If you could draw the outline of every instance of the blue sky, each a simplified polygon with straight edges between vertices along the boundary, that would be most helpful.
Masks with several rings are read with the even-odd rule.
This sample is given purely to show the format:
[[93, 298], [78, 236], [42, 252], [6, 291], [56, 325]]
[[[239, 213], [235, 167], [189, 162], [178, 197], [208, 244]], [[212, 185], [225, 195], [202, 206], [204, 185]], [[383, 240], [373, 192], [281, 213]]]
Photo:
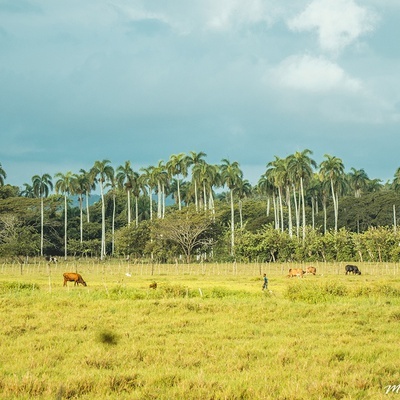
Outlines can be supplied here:
[[309, 148], [318, 164], [326, 153], [341, 158], [348, 172], [351, 168], [364, 169], [370, 178], [391, 179], [400, 164], [400, 23], [400, 0], [125, 0], [17, 0], [0, 0], [0, 162], [7, 173], [6, 183], [20, 186], [34, 175], [89, 169], [96, 160], [110, 159], [114, 168], [130, 159], [135, 170], [167, 160], [173, 154], [204, 151], [208, 163], [219, 163], [224, 157], [239, 163], [247, 179], [255, 185], [269, 161]]

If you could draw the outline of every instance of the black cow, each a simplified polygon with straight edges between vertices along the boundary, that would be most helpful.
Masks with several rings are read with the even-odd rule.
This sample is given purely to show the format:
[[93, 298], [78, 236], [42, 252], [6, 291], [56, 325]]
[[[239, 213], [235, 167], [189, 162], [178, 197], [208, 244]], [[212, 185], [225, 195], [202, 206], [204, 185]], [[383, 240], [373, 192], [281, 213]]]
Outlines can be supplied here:
[[361, 275], [361, 271], [359, 270], [357, 266], [353, 265], [346, 265], [345, 267], [346, 275], [349, 274]]

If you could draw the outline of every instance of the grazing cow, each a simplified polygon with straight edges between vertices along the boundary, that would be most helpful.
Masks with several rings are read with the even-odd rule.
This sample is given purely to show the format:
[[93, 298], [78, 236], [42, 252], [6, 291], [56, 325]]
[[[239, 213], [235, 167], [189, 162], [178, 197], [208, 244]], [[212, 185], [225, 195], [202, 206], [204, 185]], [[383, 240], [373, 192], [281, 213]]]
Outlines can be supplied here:
[[303, 277], [303, 274], [305, 274], [305, 271], [302, 270], [302, 268], [294, 269], [290, 268], [292, 269], [289, 269], [289, 272], [288, 277], [295, 277], [295, 276], [299, 277]]
[[157, 288], [157, 284], [158, 283], [154, 282], [150, 284], [149, 287], [149, 288], [156, 289]]
[[307, 267], [307, 273], [311, 274], [316, 275], [316, 269], [317, 268], [313, 267], [309, 266], [311, 267]]
[[346, 275], [349, 274], [361, 275], [361, 271], [359, 270], [357, 266], [353, 265], [346, 265], [345, 267]]
[[67, 286], [67, 282], [69, 281], [74, 282], [74, 286], [77, 286], [79, 283], [83, 285], [83, 286], [87, 286], [86, 282], [85, 282], [80, 274], [76, 273], [68, 272], [70, 273], [64, 273], [63, 275], [64, 279], [64, 283], [63, 286]]
[[55, 257], [51, 256], [47, 256], [45, 257], [46, 261], [48, 261], [50, 263], [57, 263], [58, 261], [59, 260]]

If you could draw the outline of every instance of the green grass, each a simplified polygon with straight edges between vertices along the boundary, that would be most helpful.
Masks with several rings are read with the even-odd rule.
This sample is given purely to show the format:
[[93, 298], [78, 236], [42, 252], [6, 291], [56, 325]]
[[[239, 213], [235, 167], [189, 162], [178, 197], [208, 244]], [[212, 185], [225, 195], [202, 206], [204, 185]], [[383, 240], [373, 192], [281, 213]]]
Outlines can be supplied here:
[[[19, 268], [4, 264], [0, 272], [0, 399], [279, 399], [381, 399], [395, 397], [396, 393], [386, 394], [386, 386], [400, 384], [398, 333], [400, 326], [400, 278], [394, 272], [397, 267], [383, 265], [382, 270], [389, 273], [364, 273], [368, 266], [363, 266], [361, 276], [345, 276], [337, 265], [318, 266], [317, 275], [303, 278], [286, 278], [288, 265], [263, 266], [269, 278], [269, 292], [261, 292], [262, 281], [258, 266], [206, 266], [215, 273], [202, 273], [196, 266], [184, 267], [176, 274], [176, 266], [168, 266], [151, 275], [140, 266], [132, 267], [128, 277], [125, 265], [113, 264], [105, 265], [81, 264], [78, 269], [88, 283], [87, 287], [62, 286], [62, 272], [76, 269], [60, 264], [49, 271], [42, 265], [25, 266], [21, 276]], [[155, 280], [159, 287], [155, 290], [148, 287]]]

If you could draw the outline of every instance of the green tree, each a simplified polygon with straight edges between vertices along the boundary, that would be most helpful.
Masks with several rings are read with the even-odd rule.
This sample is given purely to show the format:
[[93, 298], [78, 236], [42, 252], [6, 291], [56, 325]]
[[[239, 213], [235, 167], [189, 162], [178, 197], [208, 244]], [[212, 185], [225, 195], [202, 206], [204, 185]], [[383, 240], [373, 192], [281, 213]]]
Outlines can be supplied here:
[[181, 202], [180, 183], [180, 175], [183, 178], [187, 177], [189, 159], [184, 153], [180, 153], [176, 155], [171, 155], [169, 160], [166, 165], [167, 172], [171, 178], [177, 175], [177, 195], [178, 209], [181, 210], [182, 200]]
[[320, 173], [323, 180], [330, 182], [331, 190], [334, 212], [334, 227], [336, 233], [338, 229], [338, 196], [340, 189], [340, 184], [343, 177], [344, 171], [344, 166], [342, 160], [336, 157], [325, 154], [325, 160], [321, 162], [320, 167]]
[[74, 175], [70, 170], [64, 174], [60, 172], [56, 173], [54, 177], [58, 180], [55, 183], [55, 189], [57, 193], [62, 193], [64, 197], [64, 259], [67, 260], [67, 248], [68, 240], [67, 236], [68, 226], [68, 198], [70, 194], [74, 194]]
[[240, 168], [239, 163], [235, 161], [231, 163], [228, 159], [223, 159], [220, 167], [221, 175], [221, 179], [224, 185], [228, 187], [230, 191], [231, 219], [231, 256], [234, 256], [235, 239], [234, 236], [235, 230], [234, 223], [235, 225], [234, 216], [234, 205], [233, 196], [235, 188], [238, 186], [243, 178], [243, 173]]
[[41, 176], [35, 174], [32, 178], [32, 184], [34, 192], [36, 197], [40, 198], [41, 210], [41, 226], [40, 247], [40, 255], [43, 256], [44, 232], [44, 198], [48, 196], [50, 191], [53, 190], [52, 177], [48, 174], [44, 174]]
[[106, 255], [106, 242], [105, 219], [105, 208], [104, 189], [107, 182], [111, 180], [111, 179], [114, 174], [114, 168], [110, 165], [111, 161], [105, 159], [102, 161], [95, 161], [94, 165], [91, 170], [91, 173], [94, 178], [94, 181], [99, 183], [100, 188], [101, 200], [102, 227], [101, 244], [101, 255], [100, 257], [102, 261]]
[[130, 196], [139, 173], [134, 172], [131, 166], [130, 161], [125, 161], [125, 165], [118, 166], [116, 178], [120, 186], [123, 187], [126, 192], [127, 196], [127, 215], [128, 225], [132, 224], [131, 223], [131, 201]]
[[206, 153], [202, 152], [197, 153], [193, 151], [190, 151], [188, 157], [188, 166], [192, 166], [192, 182], [194, 186], [195, 202], [196, 211], [198, 211], [198, 177], [194, 172], [200, 164], [204, 163], [204, 162], [203, 158], [207, 156]]
[[0, 186], [3, 186], [6, 178], [7, 176], [6, 172], [3, 168], [1, 162], [0, 164]]
[[317, 168], [317, 163], [313, 159], [309, 158], [312, 153], [310, 149], [306, 149], [301, 152], [296, 152], [289, 159], [288, 167], [289, 173], [295, 181], [299, 182], [300, 194], [301, 198], [302, 216], [302, 233], [303, 243], [304, 243], [306, 231], [306, 224], [305, 201], [305, 193], [304, 186], [310, 182], [313, 175], [313, 167]]

